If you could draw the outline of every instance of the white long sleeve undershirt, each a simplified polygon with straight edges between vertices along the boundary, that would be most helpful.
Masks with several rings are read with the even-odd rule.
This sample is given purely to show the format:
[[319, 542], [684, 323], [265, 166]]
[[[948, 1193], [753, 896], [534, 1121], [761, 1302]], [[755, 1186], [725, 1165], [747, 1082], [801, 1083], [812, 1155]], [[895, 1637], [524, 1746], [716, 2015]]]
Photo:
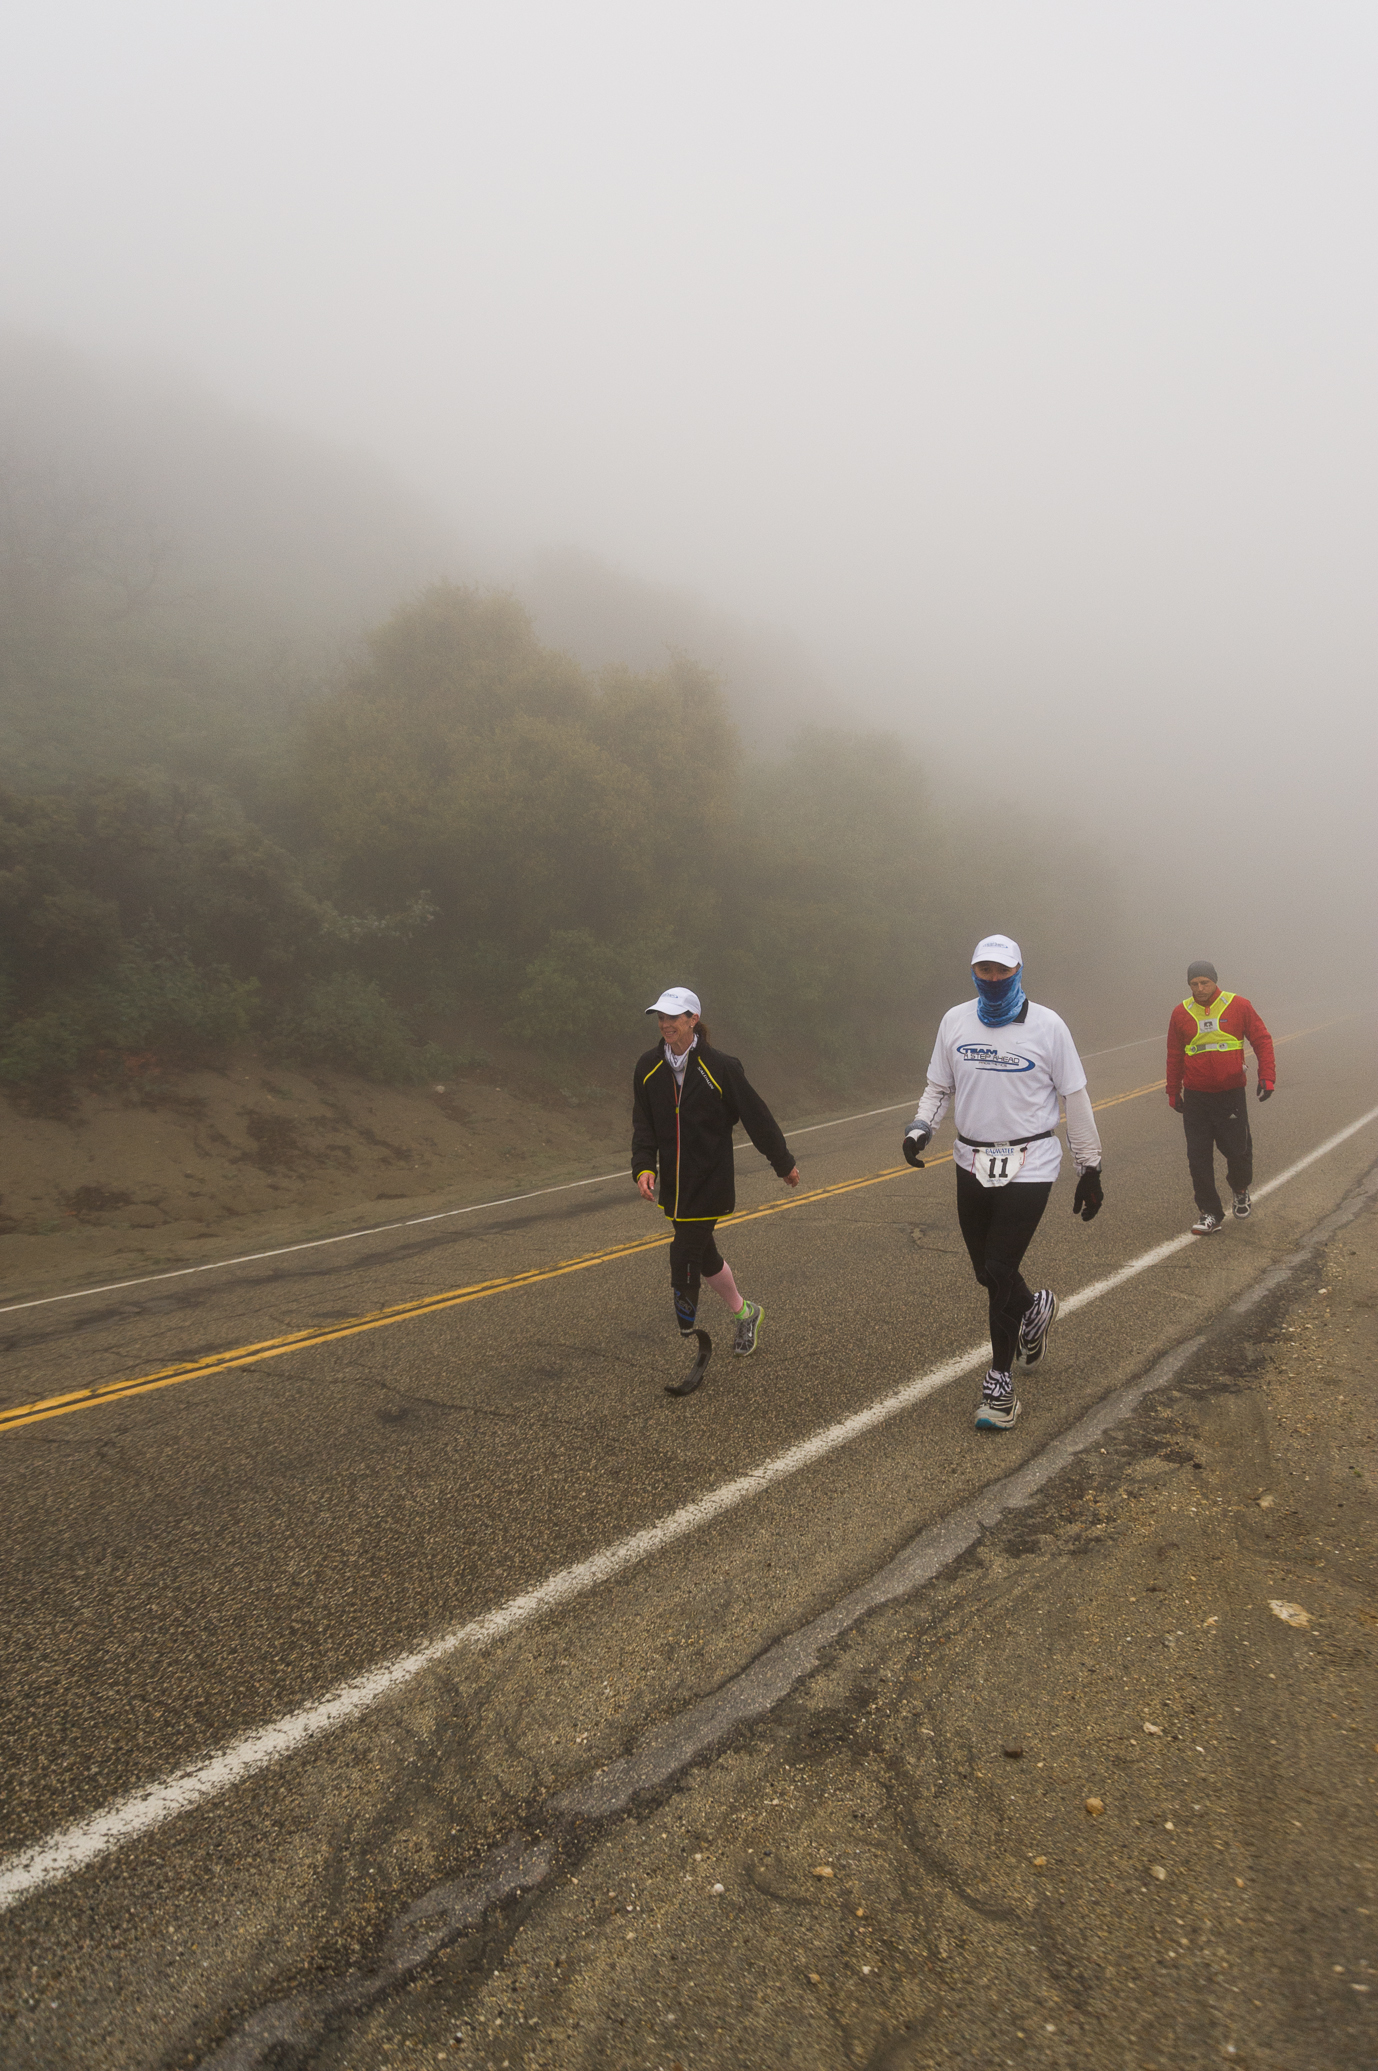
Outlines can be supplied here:
[[[1083, 1088], [1068, 1095], [1065, 1100], [1067, 1141], [1078, 1173], [1102, 1164], [1102, 1150], [1088, 1090]], [[952, 1089], [929, 1081], [917, 1108], [913, 1122], [935, 1132], [951, 1100]]]
[[1088, 1089], [1083, 1088], [1066, 1096], [1065, 1105], [1067, 1139], [1078, 1173], [1102, 1164], [1102, 1150]]

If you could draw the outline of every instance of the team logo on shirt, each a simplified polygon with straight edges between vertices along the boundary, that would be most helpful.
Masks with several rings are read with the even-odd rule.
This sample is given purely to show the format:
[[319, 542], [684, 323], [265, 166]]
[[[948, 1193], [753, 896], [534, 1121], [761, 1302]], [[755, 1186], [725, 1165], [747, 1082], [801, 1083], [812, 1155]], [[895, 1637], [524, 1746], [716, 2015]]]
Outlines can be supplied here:
[[1024, 1072], [1034, 1069], [1034, 1060], [1004, 1051], [997, 1046], [966, 1043], [957, 1045], [957, 1055], [967, 1063], [979, 1069], [1003, 1072]]

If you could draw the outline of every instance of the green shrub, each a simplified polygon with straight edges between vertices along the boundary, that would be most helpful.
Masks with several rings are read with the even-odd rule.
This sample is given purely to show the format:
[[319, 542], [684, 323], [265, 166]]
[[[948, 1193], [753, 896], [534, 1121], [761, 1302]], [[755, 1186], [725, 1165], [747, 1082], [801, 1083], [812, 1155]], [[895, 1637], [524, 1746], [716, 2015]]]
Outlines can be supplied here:
[[552, 932], [544, 949], [526, 966], [525, 981], [515, 1000], [518, 1011], [504, 1030], [507, 1034], [545, 1048], [557, 1049], [568, 1044], [582, 1045], [636, 1025], [638, 1010], [645, 1007], [645, 952], [601, 941], [585, 929]]
[[411, 1083], [418, 1077], [419, 1060], [401, 1018], [375, 983], [347, 970], [314, 981], [268, 1033], [271, 1049], [282, 1058], [306, 1065], [330, 1065], [380, 1082]]
[[122, 957], [113, 975], [95, 988], [89, 1012], [93, 1039], [101, 1046], [127, 1051], [156, 1051], [183, 1061], [197, 1061], [246, 1036], [254, 1020], [259, 988], [256, 979], [238, 980], [220, 968], [200, 969], [180, 950], [154, 955], [138, 948]]
[[200, 970], [181, 952], [154, 954], [136, 949], [123, 956], [114, 971], [81, 989], [72, 988], [52, 1001], [44, 1011], [14, 1019], [0, 1038], [0, 1082], [23, 1084], [53, 1080], [74, 1072], [98, 1051], [152, 1052], [181, 1063], [199, 1062], [249, 1033], [259, 992], [256, 981], [237, 980], [219, 969]]
[[74, 1071], [92, 1046], [89, 1017], [76, 1003], [55, 1006], [43, 1013], [13, 1021], [0, 1038], [0, 1082], [19, 1085], [54, 1079]]

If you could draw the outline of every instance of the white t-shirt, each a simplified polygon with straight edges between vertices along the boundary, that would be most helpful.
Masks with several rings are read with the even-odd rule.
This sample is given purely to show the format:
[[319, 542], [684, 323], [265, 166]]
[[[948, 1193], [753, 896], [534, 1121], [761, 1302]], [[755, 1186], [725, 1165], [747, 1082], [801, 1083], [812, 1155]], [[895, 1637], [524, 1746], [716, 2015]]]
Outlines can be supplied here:
[[[927, 1074], [930, 1094], [937, 1088], [944, 1094], [933, 1115], [927, 1114], [928, 1097], [919, 1108], [934, 1128], [952, 1098], [957, 1133], [979, 1143], [1022, 1142], [1058, 1127], [1060, 1098], [1085, 1088], [1088, 1081], [1068, 1028], [1054, 1011], [1030, 1002], [1025, 1020], [993, 1029], [981, 1023], [975, 998], [951, 1009], [942, 1019]], [[1030, 1143], [1018, 1179], [1029, 1182], [1055, 1181], [1060, 1171], [1062, 1144], [1055, 1134]], [[976, 1154], [960, 1140], [954, 1144], [954, 1163], [970, 1172]]]

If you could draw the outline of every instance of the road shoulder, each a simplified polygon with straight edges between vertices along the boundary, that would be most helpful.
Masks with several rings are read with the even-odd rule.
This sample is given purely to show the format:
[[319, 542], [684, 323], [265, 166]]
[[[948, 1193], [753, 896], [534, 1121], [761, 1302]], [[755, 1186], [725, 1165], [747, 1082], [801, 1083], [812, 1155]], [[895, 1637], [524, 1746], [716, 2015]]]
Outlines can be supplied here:
[[1378, 1209], [1371, 1204], [1275, 1291], [1207, 1345], [1178, 1377], [917, 1595], [873, 1614], [770, 1714], [660, 1794], [566, 1850], [561, 1870], [457, 1940], [410, 1985], [340, 2027], [310, 2061], [347, 2071], [401, 2051], [412, 2065], [543, 2066], [935, 2065], [977, 2061], [1180, 2067], [1218, 2061], [1284, 2071], [1304, 2060], [1341, 2070], [1372, 2062], [1378, 1874], [1374, 1568], [1378, 1542]]

